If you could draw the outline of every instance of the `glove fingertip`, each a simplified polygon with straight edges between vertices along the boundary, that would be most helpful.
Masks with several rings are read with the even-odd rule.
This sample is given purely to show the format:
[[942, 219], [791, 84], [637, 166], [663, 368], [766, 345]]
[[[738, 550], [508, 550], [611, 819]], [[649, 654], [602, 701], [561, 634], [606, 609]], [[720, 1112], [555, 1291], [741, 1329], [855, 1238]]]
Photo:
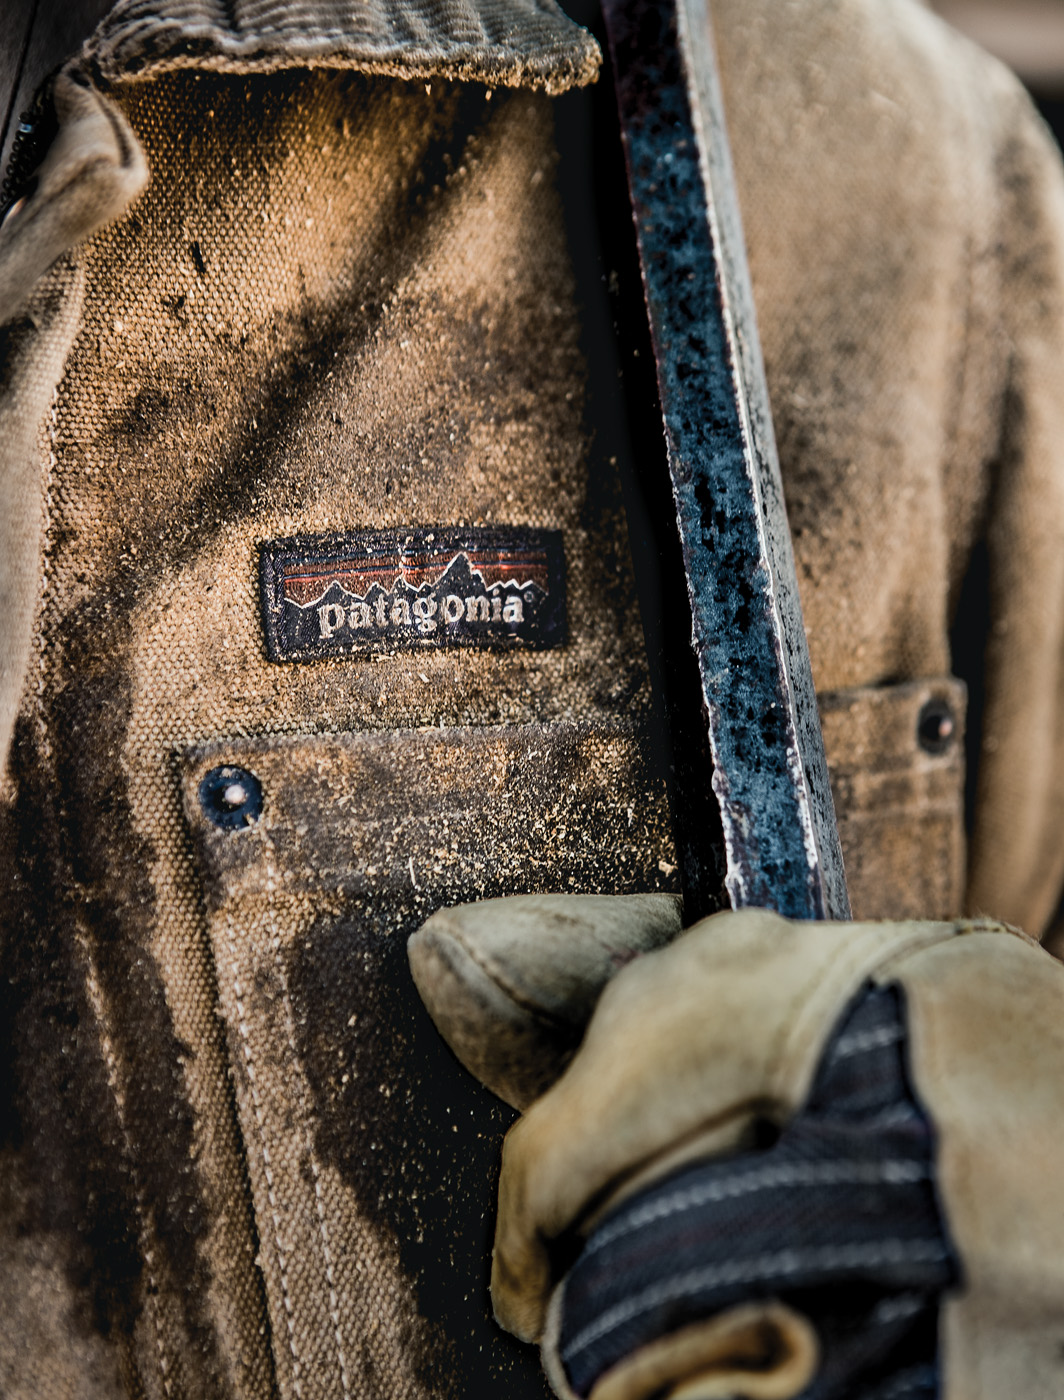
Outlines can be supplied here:
[[538, 1343], [543, 1332], [548, 1298], [553, 1281], [546, 1256], [533, 1249], [521, 1253], [520, 1267], [513, 1268], [506, 1251], [497, 1243], [493, 1254], [490, 1290], [494, 1317], [499, 1326], [525, 1343]]

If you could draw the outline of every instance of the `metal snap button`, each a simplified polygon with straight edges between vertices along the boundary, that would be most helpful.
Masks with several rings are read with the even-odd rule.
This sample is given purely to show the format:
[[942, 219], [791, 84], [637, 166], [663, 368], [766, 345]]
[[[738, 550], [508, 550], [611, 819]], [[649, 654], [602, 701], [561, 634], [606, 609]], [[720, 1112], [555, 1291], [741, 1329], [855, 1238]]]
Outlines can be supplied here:
[[261, 815], [263, 803], [261, 783], [253, 773], [240, 767], [225, 765], [210, 770], [200, 782], [199, 796], [203, 812], [213, 824], [225, 830], [239, 830], [251, 826]]
[[956, 736], [956, 722], [951, 708], [946, 700], [939, 698], [933, 698], [924, 704], [919, 714], [917, 722], [917, 736], [920, 747], [926, 752], [933, 755], [943, 755], [951, 746]]

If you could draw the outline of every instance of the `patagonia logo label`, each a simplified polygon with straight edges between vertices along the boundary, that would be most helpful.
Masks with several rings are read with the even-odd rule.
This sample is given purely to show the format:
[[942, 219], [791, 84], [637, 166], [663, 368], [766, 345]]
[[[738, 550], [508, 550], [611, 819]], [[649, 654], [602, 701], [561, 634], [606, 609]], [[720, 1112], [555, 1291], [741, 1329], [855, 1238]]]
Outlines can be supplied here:
[[564, 555], [559, 531], [496, 527], [472, 528], [441, 527], [398, 530], [359, 531], [270, 541], [261, 547], [260, 576], [268, 653], [273, 661], [307, 661], [327, 657], [458, 646], [504, 649], [554, 647], [565, 642]]

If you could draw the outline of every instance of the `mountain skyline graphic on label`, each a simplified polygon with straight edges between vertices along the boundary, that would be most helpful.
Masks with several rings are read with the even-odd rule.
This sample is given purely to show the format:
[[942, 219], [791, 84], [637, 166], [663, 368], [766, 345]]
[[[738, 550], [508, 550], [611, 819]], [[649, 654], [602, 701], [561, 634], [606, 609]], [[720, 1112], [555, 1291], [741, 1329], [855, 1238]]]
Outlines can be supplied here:
[[319, 605], [334, 583], [351, 598], [365, 600], [374, 587], [390, 594], [402, 585], [416, 595], [440, 583], [462, 559], [468, 567], [471, 582], [480, 581], [488, 593], [501, 588], [520, 590], [535, 586], [545, 595], [549, 593], [549, 562], [545, 550], [506, 551], [497, 549], [458, 550], [450, 557], [421, 553], [403, 553], [393, 560], [357, 562], [339, 559], [325, 561], [312, 567], [293, 565], [284, 572], [284, 599], [302, 608]]
[[540, 648], [561, 645], [565, 638], [564, 560], [560, 532], [517, 527], [440, 527], [382, 531], [353, 531], [340, 535], [308, 536], [270, 542], [261, 547], [260, 576], [267, 648], [272, 661], [293, 661], [434, 647]]

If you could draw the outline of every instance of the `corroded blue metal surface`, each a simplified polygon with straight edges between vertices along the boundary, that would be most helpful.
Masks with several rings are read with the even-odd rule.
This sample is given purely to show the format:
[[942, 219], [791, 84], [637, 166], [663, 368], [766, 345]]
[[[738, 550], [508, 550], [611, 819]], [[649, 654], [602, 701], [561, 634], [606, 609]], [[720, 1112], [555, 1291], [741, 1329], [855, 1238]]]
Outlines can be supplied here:
[[[678, 527], [688, 586], [692, 631], [713, 760], [712, 785], [720, 805], [727, 859], [726, 886], [731, 905], [769, 907], [794, 918], [848, 917], [849, 910], [776, 458], [705, 9], [693, 1], [649, 0], [605, 0], [604, 13], [612, 54]], [[698, 885], [697, 872], [683, 871], [684, 884]]]

